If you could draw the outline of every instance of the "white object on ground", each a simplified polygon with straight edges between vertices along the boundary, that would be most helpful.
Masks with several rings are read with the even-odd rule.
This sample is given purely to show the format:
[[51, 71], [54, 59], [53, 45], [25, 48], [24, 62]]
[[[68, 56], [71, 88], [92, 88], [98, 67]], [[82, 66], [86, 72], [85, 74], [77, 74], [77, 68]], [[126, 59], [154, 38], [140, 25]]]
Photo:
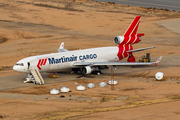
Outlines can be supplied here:
[[77, 90], [81, 91], [85, 90], [85, 86], [83, 85], [77, 85]]
[[[116, 79], [114, 79], [114, 85], [118, 85], [116, 84], [118, 83]], [[108, 82], [109, 85], [111, 85], [111, 78]]]
[[106, 87], [107, 86], [106, 82], [99, 82], [99, 86], [102, 87]]
[[89, 88], [94, 88], [95, 87], [94, 83], [88, 83], [87, 86]]
[[164, 80], [164, 73], [160, 72], [158, 72], [155, 74], [156, 80]]
[[70, 91], [68, 87], [61, 87], [60, 90], [60, 92], [65, 93]]
[[59, 94], [59, 90], [57, 89], [52, 89], [49, 91], [51, 92], [49, 93], [54, 95]]

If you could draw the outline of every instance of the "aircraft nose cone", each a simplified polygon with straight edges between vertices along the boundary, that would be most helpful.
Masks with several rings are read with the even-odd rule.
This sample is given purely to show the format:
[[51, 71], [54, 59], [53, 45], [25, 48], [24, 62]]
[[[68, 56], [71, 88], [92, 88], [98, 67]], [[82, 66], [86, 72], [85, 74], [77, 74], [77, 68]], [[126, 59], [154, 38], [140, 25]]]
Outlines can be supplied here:
[[19, 66], [14, 65], [13, 68], [13, 70], [17, 72], [21, 72], [22, 71]]
[[18, 72], [17, 68], [18, 67], [14, 65], [13, 68], [14, 71]]
[[20, 66], [14, 65], [13, 68], [14, 71], [22, 73], [29, 73], [31, 72], [24, 67], [25, 66]]

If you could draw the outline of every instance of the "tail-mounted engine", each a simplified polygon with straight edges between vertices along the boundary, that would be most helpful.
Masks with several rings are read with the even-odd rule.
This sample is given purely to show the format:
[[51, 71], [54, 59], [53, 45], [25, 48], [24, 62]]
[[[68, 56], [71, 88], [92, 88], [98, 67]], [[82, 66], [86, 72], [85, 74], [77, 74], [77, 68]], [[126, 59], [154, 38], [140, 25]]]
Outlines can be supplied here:
[[136, 36], [118, 36], [114, 38], [114, 43], [118, 45], [129, 44], [133, 44], [137, 43], [141, 41], [141, 36], [134, 35]]

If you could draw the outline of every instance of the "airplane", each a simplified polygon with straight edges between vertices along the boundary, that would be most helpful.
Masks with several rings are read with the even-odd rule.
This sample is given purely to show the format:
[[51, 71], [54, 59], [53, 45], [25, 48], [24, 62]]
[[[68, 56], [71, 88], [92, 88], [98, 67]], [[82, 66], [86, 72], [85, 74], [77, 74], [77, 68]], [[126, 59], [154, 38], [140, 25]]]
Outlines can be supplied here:
[[[64, 43], [61, 44], [59, 48], [57, 53], [46, 54], [42, 55], [33, 56], [22, 59], [16, 63], [13, 67], [13, 70], [19, 72], [31, 74], [30, 67], [39, 71], [40, 72], [59, 72], [66, 69], [71, 69], [72, 71], [76, 70], [80, 70], [83, 75], [91, 74], [94, 71], [99, 71], [100, 73], [100, 67], [103, 66], [123, 66], [130, 65], [128, 66], [139, 65], [151, 65], [159, 63], [162, 57], [161, 57], [155, 62], [148, 62], [144, 63], [140, 62], [136, 62], [134, 55], [133, 57], [133, 52], [136, 52], [153, 48], [155, 47], [142, 48], [140, 49], [133, 49], [132, 45], [141, 41], [141, 36], [144, 36], [144, 33], [138, 33], [137, 35], [137, 30], [140, 22], [141, 16], [136, 16], [126, 31], [123, 36], [116, 36], [114, 39], [114, 43], [118, 46], [102, 47], [79, 50], [69, 51], [65, 49], [64, 48]], [[128, 57], [127, 62], [116, 62], [123, 59], [125, 58]]]

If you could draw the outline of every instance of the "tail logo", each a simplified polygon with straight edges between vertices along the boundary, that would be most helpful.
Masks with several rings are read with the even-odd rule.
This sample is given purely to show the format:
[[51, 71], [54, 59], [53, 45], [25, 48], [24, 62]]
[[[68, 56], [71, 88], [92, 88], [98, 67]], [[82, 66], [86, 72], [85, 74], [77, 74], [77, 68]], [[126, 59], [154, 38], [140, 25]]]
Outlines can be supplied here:
[[39, 59], [39, 61], [37, 65], [38, 69], [41, 70], [41, 66], [45, 65], [47, 61], [47, 57], [46, 59]]

